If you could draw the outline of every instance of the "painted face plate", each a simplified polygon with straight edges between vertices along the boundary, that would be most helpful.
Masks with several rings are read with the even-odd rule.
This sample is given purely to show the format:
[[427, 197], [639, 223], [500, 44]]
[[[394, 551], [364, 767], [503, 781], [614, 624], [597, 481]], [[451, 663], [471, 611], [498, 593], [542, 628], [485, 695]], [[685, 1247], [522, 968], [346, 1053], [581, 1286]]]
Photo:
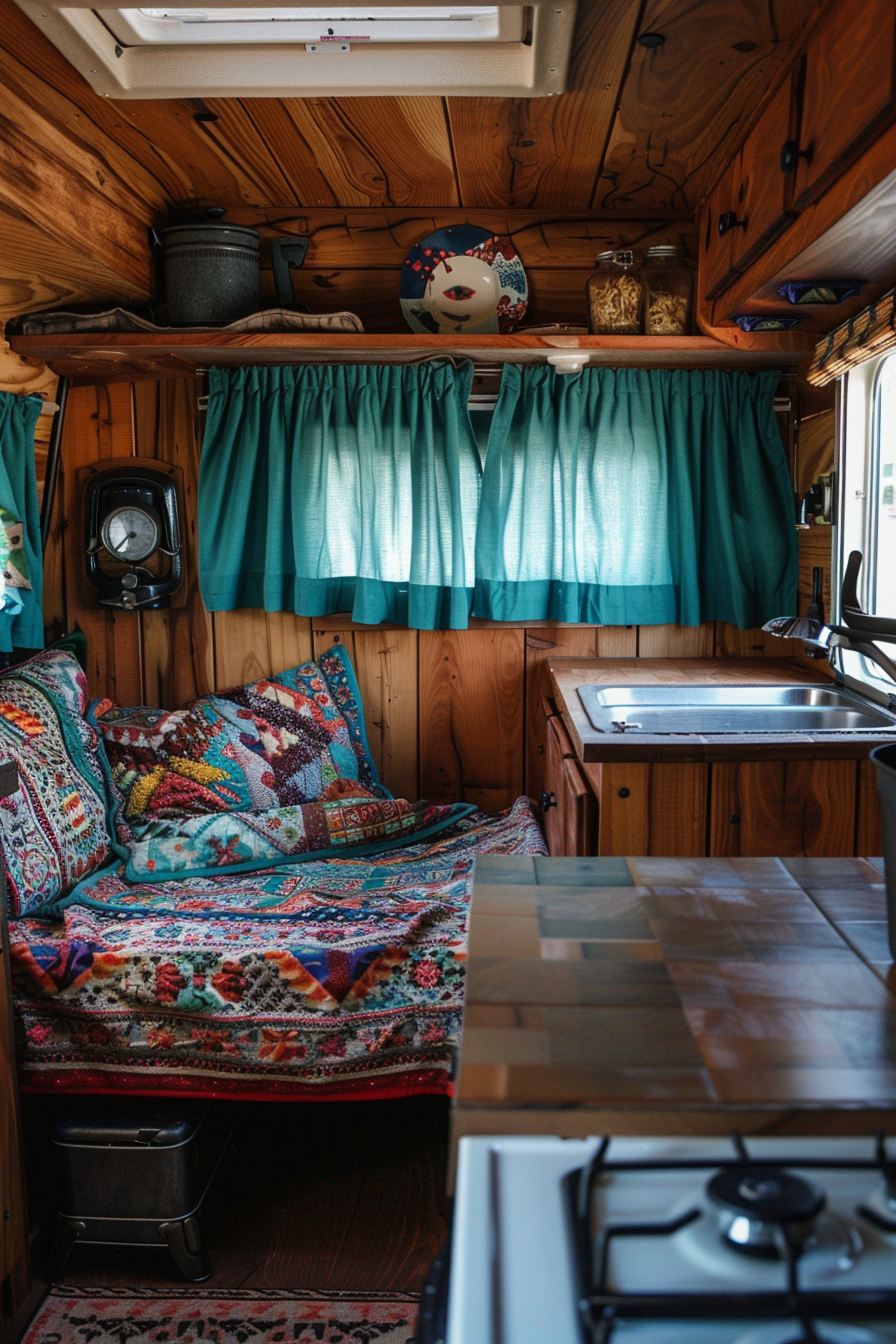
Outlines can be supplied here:
[[400, 298], [404, 316], [412, 330], [423, 333], [446, 334], [484, 334], [510, 331], [525, 315], [527, 300], [527, 283], [524, 269], [510, 239], [473, 225], [460, 225], [438, 230], [417, 243], [406, 259], [401, 273]]

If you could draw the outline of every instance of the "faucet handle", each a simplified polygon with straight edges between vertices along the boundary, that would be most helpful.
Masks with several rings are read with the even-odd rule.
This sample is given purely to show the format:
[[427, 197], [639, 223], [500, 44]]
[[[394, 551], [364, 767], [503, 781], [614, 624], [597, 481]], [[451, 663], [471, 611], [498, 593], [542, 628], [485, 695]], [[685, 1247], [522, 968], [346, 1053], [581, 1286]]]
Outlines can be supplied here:
[[854, 550], [850, 553], [844, 574], [841, 590], [841, 616], [845, 625], [851, 629], [873, 636], [883, 637], [889, 640], [896, 640], [896, 619], [870, 615], [863, 610], [859, 603], [857, 588], [857, 582], [863, 559], [862, 553]]

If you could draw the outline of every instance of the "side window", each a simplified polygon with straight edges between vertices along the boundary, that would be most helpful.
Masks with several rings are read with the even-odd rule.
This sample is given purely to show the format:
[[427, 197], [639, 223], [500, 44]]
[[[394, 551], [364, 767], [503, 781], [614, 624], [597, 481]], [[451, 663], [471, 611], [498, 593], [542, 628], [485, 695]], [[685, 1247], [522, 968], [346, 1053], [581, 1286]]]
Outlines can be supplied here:
[[868, 591], [874, 614], [896, 617], [896, 355], [889, 355], [881, 364], [876, 381], [874, 427], [868, 497], [870, 508], [868, 546]]

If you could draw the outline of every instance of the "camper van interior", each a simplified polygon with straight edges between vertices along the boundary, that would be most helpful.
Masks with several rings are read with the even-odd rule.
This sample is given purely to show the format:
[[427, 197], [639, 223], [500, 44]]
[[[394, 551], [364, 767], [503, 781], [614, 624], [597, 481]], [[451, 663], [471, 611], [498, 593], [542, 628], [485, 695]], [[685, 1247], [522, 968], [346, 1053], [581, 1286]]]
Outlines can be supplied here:
[[91, 0], [0, 0], [0, 841], [5, 898], [0, 904], [0, 1338], [4, 1344], [308, 1344], [684, 1344], [871, 1344], [896, 1340], [896, 7], [892, 0], [546, 0], [338, 6], [217, 0], [215, 7], [93, 8]]

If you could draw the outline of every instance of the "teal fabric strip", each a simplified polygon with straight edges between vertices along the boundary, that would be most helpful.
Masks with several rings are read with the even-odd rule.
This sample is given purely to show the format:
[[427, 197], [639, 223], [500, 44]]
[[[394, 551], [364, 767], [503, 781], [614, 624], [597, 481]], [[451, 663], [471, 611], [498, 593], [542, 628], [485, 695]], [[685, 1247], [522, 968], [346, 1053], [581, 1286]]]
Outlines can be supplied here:
[[0, 651], [9, 652], [14, 648], [41, 649], [45, 643], [42, 606], [43, 561], [35, 467], [34, 431], [42, 400], [35, 396], [24, 397], [0, 391], [0, 525], [17, 535], [16, 523], [21, 525], [21, 547], [12, 542], [7, 572], [15, 586], [8, 589], [13, 600], [6, 611], [0, 606]]
[[350, 610], [353, 619], [369, 625], [387, 621], [424, 629], [465, 627], [472, 599], [476, 524], [481, 475], [478, 451], [467, 408], [473, 365], [429, 364], [412, 366], [364, 365], [210, 369], [210, 394], [198, 489], [200, 585], [206, 607], [213, 611], [251, 606], [312, 616]]
[[588, 368], [576, 375], [558, 375], [546, 365], [505, 365], [485, 462], [477, 540], [474, 615], [498, 620], [572, 620], [611, 624], [697, 623], [717, 618], [747, 629], [796, 609], [797, 549], [791, 480], [772, 409], [779, 373]]

